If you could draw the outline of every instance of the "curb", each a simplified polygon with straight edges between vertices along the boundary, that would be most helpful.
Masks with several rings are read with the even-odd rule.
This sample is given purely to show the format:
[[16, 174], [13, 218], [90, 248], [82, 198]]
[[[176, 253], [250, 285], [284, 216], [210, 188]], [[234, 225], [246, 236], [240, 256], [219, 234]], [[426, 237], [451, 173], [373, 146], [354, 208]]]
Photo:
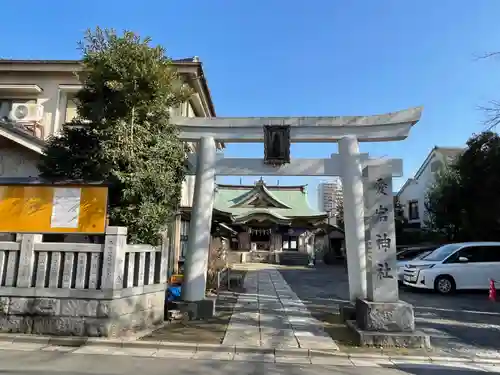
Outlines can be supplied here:
[[368, 360], [405, 361], [428, 363], [471, 363], [500, 365], [500, 358], [494, 358], [475, 355], [477, 356], [411, 356], [368, 353], [347, 353], [336, 350], [299, 348], [272, 348], [215, 344], [209, 344], [161, 341], [132, 341], [128, 340], [78, 337], [57, 337], [21, 334], [0, 334], [0, 342], [6, 342], [14, 344], [27, 343], [40, 344], [48, 346], [67, 346], [72, 347], [91, 346], [123, 348], [136, 348], [201, 352], [271, 355], [278, 357], [293, 357], [314, 358], [323, 357]]

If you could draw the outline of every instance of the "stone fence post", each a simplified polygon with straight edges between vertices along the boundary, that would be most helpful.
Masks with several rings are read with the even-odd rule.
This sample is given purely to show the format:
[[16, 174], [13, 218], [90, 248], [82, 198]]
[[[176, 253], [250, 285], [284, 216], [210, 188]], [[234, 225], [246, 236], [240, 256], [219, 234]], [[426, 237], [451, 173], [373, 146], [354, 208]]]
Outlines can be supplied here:
[[32, 286], [32, 279], [34, 272], [34, 265], [35, 255], [34, 253], [35, 243], [42, 241], [42, 234], [24, 234], [17, 236], [17, 240], [21, 242], [21, 246], [20, 250], [18, 271], [17, 276], [17, 280], [16, 287], [22, 287], [27, 288]]
[[168, 229], [161, 233], [161, 240], [162, 238], [161, 247], [161, 254], [159, 272], [159, 284], [163, 284], [167, 283], [169, 264], [170, 246], [170, 242], [173, 235]]
[[114, 289], [122, 289], [123, 285], [125, 261], [125, 252], [127, 244], [127, 227], [118, 227], [110, 226], [106, 228], [106, 233], [103, 258], [102, 277], [101, 289], [105, 290]]

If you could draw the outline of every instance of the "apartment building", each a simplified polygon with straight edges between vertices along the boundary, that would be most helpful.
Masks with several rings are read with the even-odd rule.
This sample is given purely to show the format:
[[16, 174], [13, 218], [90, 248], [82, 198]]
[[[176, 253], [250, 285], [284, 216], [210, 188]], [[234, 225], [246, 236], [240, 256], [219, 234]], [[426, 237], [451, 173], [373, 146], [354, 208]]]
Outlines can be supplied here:
[[[37, 164], [45, 143], [50, 136], [60, 131], [63, 126], [76, 116], [75, 94], [83, 87], [75, 74], [82, 68], [79, 60], [0, 60], [0, 178], [11, 177], [38, 177]], [[181, 77], [193, 90], [193, 96], [179, 107], [172, 110], [174, 115], [192, 117], [215, 117], [215, 111], [201, 62], [196, 57], [172, 61]], [[181, 237], [186, 240], [188, 224], [178, 215], [175, 224], [173, 244], [177, 258], [181, 252]], [[182, 187], [181, 207], [188, 208], [192, 206], [192, 197], [194, 186], [194, 176], [188, 176]], [[196, 145], [192, 144], [192, 150], [195, 151]]]
[[342, 188], [341, 183], [339, 178], [329, 181], [323, 181], [318, 184], [318, 196], [317, 200], [318, 204], [318, 210], [326, 212], [335, 212], [337, 200], [342, 197]]

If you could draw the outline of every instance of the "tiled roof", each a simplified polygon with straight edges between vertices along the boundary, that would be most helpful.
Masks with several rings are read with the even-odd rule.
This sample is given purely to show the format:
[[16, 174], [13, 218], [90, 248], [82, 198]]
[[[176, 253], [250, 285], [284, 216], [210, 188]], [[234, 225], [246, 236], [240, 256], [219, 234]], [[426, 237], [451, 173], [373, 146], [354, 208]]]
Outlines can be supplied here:
[[[272, 200], [280, 203], [290, 208], [265, 207], [265, 210], [278, 217], [305, 217], [326, 216], [326, 214], [311, 208], [308, 203], [307, 196], [304, 186], [265, 186], [265, 190], [260, 190], [265, 194]], [[257, 213], [262, 211], [264, 208], [242, 207], [232, 207], [236, 204], [245, 200], [245, 196], [248, 196], [257, 186], [219, 185], [218, 184], [216, 192], [214, 207], [218, 210], [230, 213], [235, 216], [239, 216], [246, 215], [253, 212]]]

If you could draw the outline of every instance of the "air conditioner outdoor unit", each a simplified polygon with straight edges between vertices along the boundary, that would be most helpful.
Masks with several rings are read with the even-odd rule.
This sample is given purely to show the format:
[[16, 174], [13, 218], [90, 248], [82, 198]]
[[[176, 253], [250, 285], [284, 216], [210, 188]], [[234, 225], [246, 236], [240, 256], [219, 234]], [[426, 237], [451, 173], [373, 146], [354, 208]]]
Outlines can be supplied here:
[[37, 122], [42, 120], [43, 116], [43, 106], [39, 104], [29, 103], [14, 103], [11, 110], [9, 114], [9, 118], [13, 121], [18, 122]]

